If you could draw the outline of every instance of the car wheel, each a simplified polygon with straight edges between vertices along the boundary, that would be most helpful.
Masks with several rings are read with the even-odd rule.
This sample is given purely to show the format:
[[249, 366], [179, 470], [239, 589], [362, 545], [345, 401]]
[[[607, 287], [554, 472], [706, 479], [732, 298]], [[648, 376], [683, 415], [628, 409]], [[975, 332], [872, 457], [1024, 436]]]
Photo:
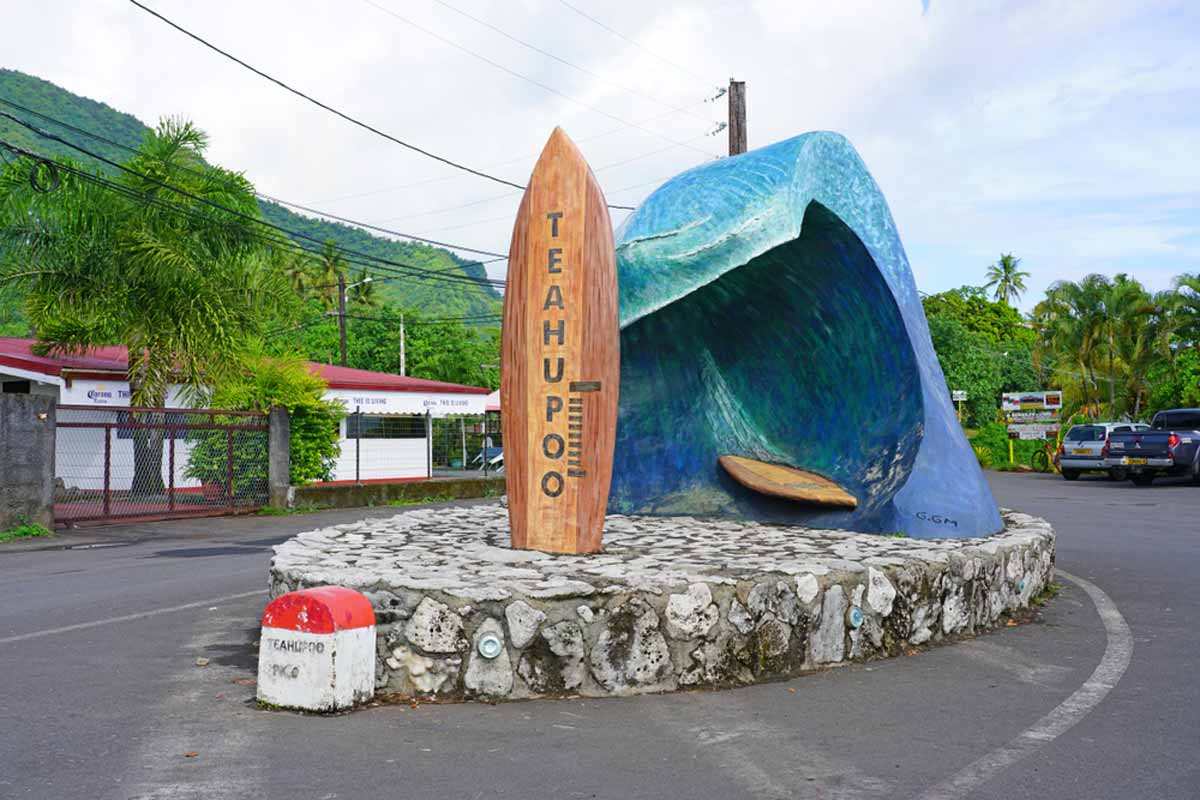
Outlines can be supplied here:
[[1077, 480], [1080, 475], [1080, 471], [1073, 469], [1062, 469], [1062, 476], [1065, 480], [1072, 481]]
[[1110, 481], [1123, 481], [1128, 477], [1126, 470], [1116, 468], [1109, 470], [1108, 477]]
[[1144, 487], [1149, 486], [1153, 483], [1155, 476], [1153, 473], [1140, 473], [1138, 474], [1133, 474], [1130, 478], [1135, 486]]

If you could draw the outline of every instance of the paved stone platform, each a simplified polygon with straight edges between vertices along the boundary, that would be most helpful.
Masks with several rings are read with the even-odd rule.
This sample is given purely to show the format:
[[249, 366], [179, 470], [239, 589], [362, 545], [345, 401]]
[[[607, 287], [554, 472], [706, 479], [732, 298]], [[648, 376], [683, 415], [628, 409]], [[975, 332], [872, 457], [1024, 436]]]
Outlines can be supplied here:
[[417, 510], [303, 533], [276, 548], [270, 571], [272, 596], [310, 586], [336, 584], [358, 589], [371, 599], [378, 618], [377, 690], [452, 699], [508, 699], [572, 695], [600, 696], [750, 684], [843, 663], [893, 655], [907, 647], [988, 629], [1031, 602], [1052, 580], [1055, 540], [1050, 524], [1025, 514], [1005, 512], [1005, 531], [984, 539], [921, 540], [713, 519], [611, 516], [606, 520], [604, 553], [586, 556], [553, 555], [509, 548], [507, 510], [497, 505]]

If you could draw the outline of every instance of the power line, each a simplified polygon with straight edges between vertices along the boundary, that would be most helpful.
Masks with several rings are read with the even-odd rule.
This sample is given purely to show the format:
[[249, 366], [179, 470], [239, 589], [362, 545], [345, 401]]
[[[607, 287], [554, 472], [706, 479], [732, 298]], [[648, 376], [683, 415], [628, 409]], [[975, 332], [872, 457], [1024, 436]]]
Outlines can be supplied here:
[[565, 0], [559, 0], [560, 3], [575, 13], [619, 38], [631, 44], [662, 62], [700, 81], [706, 81], [706, 79], [691, 70], [668, 59], [650, 50], [643, 45], [588, 14]]
[[[404, 215], [377, 220], [376, 223], [391, 222], [439, 214], [454, 211], [504, 199], [519, 197], [521, 193], [517, 192], [510, 192], [504, 194], [492, 196], [454, 206], [444, 207], [425, 212]], [[672, 150], [675, 146], [669, 146], [657, 150], [606, 164], [594, 169], [593, 173], [597, 173]], [[707, 133], [693, 140], [707, 137]], [[627, 207], [620, 206], [622, 210], [632, 210]]]
[[640, 97], [668, 108], [678, 113], [683, 113], [694, 118], [706, 122], [710, 121], [693, 113], [685, 107], [676, 106], [644, 92], [606, 79], [596, 72], [567, 60], [515, 36], [492, 24], [454, 6], [444, 0], [433, 0], [438, 4], [485, 27], [514, 42], [524, 47], [590, 76], [608, 85], [630, 94]]
[[361, 128], [427, 157], [466, 172], [491, 181], [522, 190], [526, 189], [524, 185], [478, 170], [434, 153], [400, 139], [331, 106], [262, 71], [193, 33], [136, 0], [128, 0], [132, 4], [206, 47], [297, 96]]
[[676, 140], [645, 127], [631, 122], [558, 90], [536, 79], [517, 72], [452, 40], [413, 21], [394, 11], [371, 0], [361, 0], [366, 4], [456, 49], [512, 76], [529, 83], [590, 111], [639, 129], [654, 136], [677, 146], [687, 147], [710, 156], [715, 154]]
[[472, 168], [414, 145], [391, 135], [353, 117], [305, 93], [262, 71], [193, 33], [136, 0], [129, 0], [132, 4], [206, 47], [297, 96], [355, 125], [420, 154], [448, 165], [483, 178], [519, 189], [525, 189], [522, 185]]
[[[0, 116], [13, 120], [41, 136], [57, 141], [118, 169], [240, 219], [295, 237], [315, 243], [318, 248], [308, 247], [291, 240], [282, 240], [256, 233], [242, 225], [238, 225], [248, 236], [315, 255], [321, 255], [327, 242], [225, 207], [220, 204], [140, 173], [31, 125], [5, 112], [0, 112]], [[416, 279], [501, 287], [505, 282], [489, 279], [479, 279], [460, 274], [449, 274], [385, 259], [336, 245], [334, 249], [359, 259], [342, 257], [347, 262], [378, 269], [377, 262], [402, 268], [391, 270]], [[211, 222], [212, 218], [192, 209], [145, 195], [133, 189], [84, 172], [69, 165], [0, 140], [0, 144], [21, 155], [48, 163], [79, 178], [125, 194], [129, 197], [177, 212], [201, 217]]]
[[[255, 195], [263, 200], [285, 206], [299, 209], [345, 223], [433, 245], [506, 259], [508, 255], [457, 244], [429, 239], [332, 214], [259, 192]], [[130, 153], [139, 154], [138, 149], [71, 124], [30, 108], [26, 107], [0, 96], [0, 103], [34, 116], [71, 131]], [[180, 169], [205, 178], [213, 177], [185, 165], [177, 165]], [[234, 185], [231, 181], [221, 180], [225, 185]]]
[[[397, 186], [324, 199], [318, 202], [324, 203], [337, 202], [410, 189], [464, 177], [462, 174], [451, 174], [427, 179]], [[573, 140], [578, 144], [603, 138], [625, 130], [632, 125], [622, 125], [603, 132]], [[488, 165], [490, 168], [534, 161], [541, 155], [536, 153]], [[665, 112], [652, 117], [641, 120], [641, 124], [652, 122], [670, 115], [674, 112]], [[703, 105], [705, 101], [698, 101], [689, 107]], [[656, 154], [661, 151], [655, 151], [649, 155]]]

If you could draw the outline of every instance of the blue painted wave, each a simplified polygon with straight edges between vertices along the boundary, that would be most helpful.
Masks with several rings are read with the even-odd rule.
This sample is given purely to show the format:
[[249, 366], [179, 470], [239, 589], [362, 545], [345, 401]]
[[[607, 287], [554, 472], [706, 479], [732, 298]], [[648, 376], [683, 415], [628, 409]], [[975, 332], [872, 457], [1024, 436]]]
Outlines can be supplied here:
[[[956, 421], [908, 263], [883, 196], [852, 147], [842, 136], [818, 131], [693, 169], [664, 184], [639, 207], [616, 234], [621, 316], [621, 396], [610, 512], [661, 514], [711, 514], [927, 537], [985, 535], [1001, 529], [1001, 519], [978, 465]], [[834, 511], [768, 498], [741, 487], [719, 468], [716, 457], [727, 454], [789, 465], [830, 476], [859, 499], [857, 510]]]

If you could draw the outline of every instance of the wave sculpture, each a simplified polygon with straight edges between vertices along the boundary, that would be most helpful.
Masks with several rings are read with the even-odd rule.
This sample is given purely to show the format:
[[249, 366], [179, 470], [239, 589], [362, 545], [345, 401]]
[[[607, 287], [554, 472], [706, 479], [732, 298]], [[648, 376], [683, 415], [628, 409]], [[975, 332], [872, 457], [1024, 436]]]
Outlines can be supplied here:
[[988, 536], [1004, 527], [998, 509], [954, 413], [909, 264], [884, 197], [853, 147], [840, 134], [814, 132], [688, 170], [659, 187], [616, 232], [621, 334], [621, 383], [610, 513], [719, 516], [928, 538]]

